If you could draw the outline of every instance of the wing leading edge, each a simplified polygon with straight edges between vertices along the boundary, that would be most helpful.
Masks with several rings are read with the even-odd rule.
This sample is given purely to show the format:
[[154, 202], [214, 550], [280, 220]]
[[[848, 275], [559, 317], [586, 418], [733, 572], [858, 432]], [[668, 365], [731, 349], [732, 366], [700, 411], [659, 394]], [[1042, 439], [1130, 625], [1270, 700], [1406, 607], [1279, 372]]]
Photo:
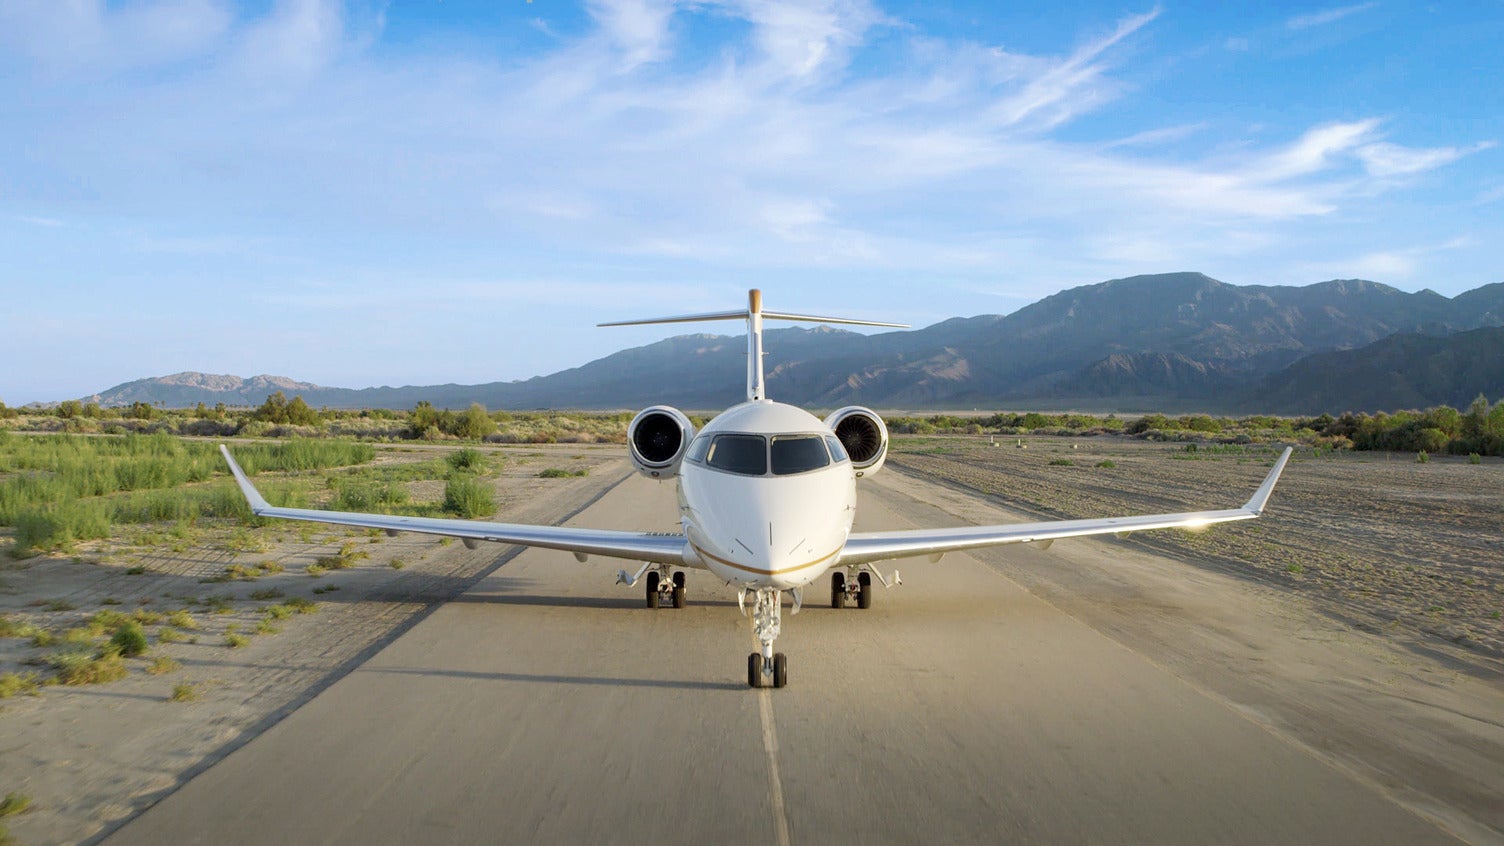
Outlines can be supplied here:
[[1195, 528], [1215, 523], [1256, 518], [1261, 515], [1277, 481], [1293, 450], [1287, 447], [1255, 493], [1242, 507], [1232, 509], [1109, 518], [1102, 518], [939, 529], [864, 533], [853, 533], [848, 539], [840, 558], [840, 564], [860, 564], [895, 558], [925, 556], [1012, 543], [1045, 542], [1067, 537], [1122, 533], [1163, 528]]
[[672, 535], [517, 524], [330, 511], [272, 506], [258, 492], [223, 444], [219, 446], [254, 515], [265, 517], [300, 520], [386, 530], [390, 532], [405, 531], [456, 537], [470, 541], [488, 541], [571, 551], [578, 556], [595, 555], [677, 565], [691, 565], [683, 535]]

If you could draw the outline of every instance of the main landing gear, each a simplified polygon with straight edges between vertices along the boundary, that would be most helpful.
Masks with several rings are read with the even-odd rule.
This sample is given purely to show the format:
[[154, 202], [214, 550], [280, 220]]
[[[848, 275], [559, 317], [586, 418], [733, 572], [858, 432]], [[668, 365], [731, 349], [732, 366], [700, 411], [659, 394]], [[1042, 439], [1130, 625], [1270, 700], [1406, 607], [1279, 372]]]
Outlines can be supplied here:
[[787, 682], [787, 661], [785, 653], [773, 653], [773, 644], [781, 630], [781, 591], [773, 588], [748, 588], [739, 598], [744, 611], [747, 596], [753, 596], [753, 633], [761, 645], [761, 651], [750, 653], [748, 660], [748, 685], [753, 688], [766, 687], [783, 688]]
[[849, 601], [853, 601], [860, 610], [870, 608], [873, 596], [872, 574], [865, 570], [854, 572], [849, 580], [846, 573], [837, 570], [831, 576], [831, 607], [837, 609], [845, 607]]
[[684, 607], [686, 602], [685, 573], [681, 571], [672, 572], [671, 580], [664, 580], [658, 570], [647, 572], [646, 585], [646, 608], [657, 608], [666, 603], [677, 609]]
[[646, 607], [655, 609], [667, 604], [675, 608], [684, 608], [686, 603], [686, 574], [682, 571], [673, 571], [670, 577], [668, 566], [647, 564], [635, 575], [628, 574], [625, 570], [619, 572], [617, 580], [618, 584], [634, 585], [645, 574], [645, 593]]

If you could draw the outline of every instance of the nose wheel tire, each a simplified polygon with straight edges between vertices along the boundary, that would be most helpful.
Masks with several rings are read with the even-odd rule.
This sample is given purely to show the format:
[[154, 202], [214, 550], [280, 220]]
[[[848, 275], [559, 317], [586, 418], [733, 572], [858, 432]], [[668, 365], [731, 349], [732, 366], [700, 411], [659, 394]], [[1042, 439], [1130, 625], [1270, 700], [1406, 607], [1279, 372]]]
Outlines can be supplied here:
[[660, 602], [659, 597], [660, 575], [655, 571], [650, 571], [646, 577], [646, 607], [655, 609], [659, 607]]
[[839, 571], [832, 574], [831, 581], [831, 607], [837, 609], [843, 608], [845, 604], [846, 590], [846, 584], [845, 573]]
[[766, 663], [762, 654], [758, 652], [748, 654], [748, 686], [754, 688], [759, 688], [769, 686], [776, 688], [784, 688], [787, 683], [787, 659], [785, 653], [774, 653], [771, 669], [771, 678], [765, 673]]
[[857, 594], [857, 604], [859, 609], [866, 609], [870, 608], [872, 600], [872, 590], [871, 577], [870, 573], [864, 571], [858, 574], [858, 582], [859, 588]]
[[685, 573], [682, 571], [673, 572], [672, 579], [673, 586], [672, 593], [672, 608], [681, 609], [685, 607], [686, 600]]

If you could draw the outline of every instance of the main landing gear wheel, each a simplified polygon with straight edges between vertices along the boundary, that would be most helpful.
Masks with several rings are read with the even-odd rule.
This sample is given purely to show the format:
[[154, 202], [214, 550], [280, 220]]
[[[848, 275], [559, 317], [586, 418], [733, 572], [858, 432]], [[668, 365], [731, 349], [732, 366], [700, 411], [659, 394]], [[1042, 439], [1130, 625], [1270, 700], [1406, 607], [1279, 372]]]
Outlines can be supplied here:
[[871, 573], [864, 571], [858, 574], [858, 582], [859, 588], [857, 594], [857, 604], [859, 609], [868, 609], [871, 605], [873, 594], [871, 580]]
[[685, 607], [686, 597], [686, 592], [685, 583], [686, 579], [684, 571], [677, 571], [672, 574], [672, 581], [673, 585], [672, 594], [672, 607], [678, 609]]
[[651, 571], [646, 574], [646, 607], [655, 609], [659, 607], [660, 603], [659, 598], [660, 576], [658, 572]]
[[837, 571], [832, 574], [831, 581], [831, 607], [837, 609], [843, 608], [845, 604], [846, 592], [846, 581], [844, 572]]

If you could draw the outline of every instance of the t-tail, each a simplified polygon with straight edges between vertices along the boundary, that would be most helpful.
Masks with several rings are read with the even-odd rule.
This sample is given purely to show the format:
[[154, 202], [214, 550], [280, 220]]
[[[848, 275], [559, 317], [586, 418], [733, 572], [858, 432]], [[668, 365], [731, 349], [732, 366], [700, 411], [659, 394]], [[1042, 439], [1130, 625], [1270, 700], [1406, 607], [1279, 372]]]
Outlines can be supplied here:
[[768, 319], [846, 325], [856, 325], [895, 328], [909, 328], [907, 324], [871, 321], [850, 318], [830, 317], [766, 311], [762, 307], [761, 290], [751, 288], [746, 311], [731, 311], [622, 321], [597, 324], [601, 326], [619, 326], [682, 323], [725, 320], [746, 319], [748, 331], [747, 372], [747, 400], [752, 401], [767, 399], [763, 364], [763, 320]]

